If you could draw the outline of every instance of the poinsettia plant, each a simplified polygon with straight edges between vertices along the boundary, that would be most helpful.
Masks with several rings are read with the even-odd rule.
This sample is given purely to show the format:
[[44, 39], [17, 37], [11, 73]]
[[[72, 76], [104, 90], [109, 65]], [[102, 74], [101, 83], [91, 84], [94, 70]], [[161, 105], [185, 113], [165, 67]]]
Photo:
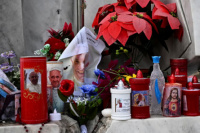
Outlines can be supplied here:
[[115, 50], [122, 46], [127, 48], [132, 55], [132, 59], [135, 61], [134, 56], [137, 51], [133, 51], [136, 49], [140, 51], [144, 55], [149, 55], [150, 57], [154, 55], [152, 50], [154, 45], [152, 44], [158, 43], [162, 45], [168, 52], [168, 48], [164, 40], [168, 39], [174, 32], [175, 37], [176, 37], [181, 41], [183, 34], [183, 28], [177, 16], [177, 9], [175, 3], [167, 4], [162, 3], [160, 0], [118, 0], [117, 3], [109, 4], [103, 6], [99, 8], [93, 22], [92, 27], [94, 27], [97, 34], [97, 39], [101, 38], [105, 41], [107, 45], [110, 49], [110, 52], [115, 52]]
[[66, 47], [67, 47], [74, 37], [74, 32], [72, 30], [72, 24], [70, 23], [69, 25], [65, 22], [63, 29], [64, 30], [59, 31], [55, 31], [55, 30], [51, 28], [47, 31], [49, 32], [51, 36], [50, 37], [45, 43], [43, 48], [34, 52], [35, 55], [42, 55], [47, 57], [48, 61], [54, 61], [58, 60], [60, 56]]

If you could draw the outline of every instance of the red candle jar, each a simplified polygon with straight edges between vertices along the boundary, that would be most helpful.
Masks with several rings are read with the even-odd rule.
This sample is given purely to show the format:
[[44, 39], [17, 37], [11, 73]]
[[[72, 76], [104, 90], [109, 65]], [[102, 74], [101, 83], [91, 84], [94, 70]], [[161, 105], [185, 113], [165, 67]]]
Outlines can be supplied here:
[[187, 78], [187, 59], [181, 58], [173, 58], [175, 59], [170, 59], [171, 70], [171, 74], [175, 74], [176, 67], [177, 69], [178, 67], [180, 71], [180, 75], [186, 75]]
[[21, 78], [20, 76], [21, 96], [21, 121], [26, 124], [34, 124], [47, 122], [48, 118], [47, 99], [47, 76], [46, 61], [46, 57], [42, 57], [34, 56], [31, 57], [29, 56], [25, 57], [21, 57], [20, 60], [20, 72]]
[[181, 116], [181, 103], [182, 89], [182, 85], [179, 83], [175, 83], [175, 78], [173, 74], [172, 75], [168, 77], [168, 83], [165, 84], [165, 86], [163, 94], [163, 101], [162, 99], [163, 105], [162, 103], [163, 116], [172, 117], [176, 117]]
[[198, 82], [198, 78], [195, 76], [193, 76], [192, 81], [193, 84], [193, 88], [198, 89], [200, 89], [200, 83]]
[[132, 101], [131, 114], [132, 118], [136, 118], [141, 119], [148, 118], [150, 117], [149, 102], [149, 87], [150, 79], [148, 78], [143, 78], [142, 74], [143, 73], [139, 70], [137, 74], [136, 78], [131, 78], [129, 81], [132, 91]]
[[198, 89], [194, 89], [192, 85], [192, 82], [189, 82], [188, 85], [188, 89], [186, 90], [182, 90], [183, 96], [183, 115], [192, 116], [198, 116], [199, 114], [199, 100], [200, 90]]

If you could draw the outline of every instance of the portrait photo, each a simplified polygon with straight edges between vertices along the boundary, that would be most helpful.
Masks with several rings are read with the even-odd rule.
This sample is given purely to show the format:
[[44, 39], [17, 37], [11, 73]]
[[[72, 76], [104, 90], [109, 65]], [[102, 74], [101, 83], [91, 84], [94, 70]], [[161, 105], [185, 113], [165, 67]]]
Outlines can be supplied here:
[[24, 78], [25, 88], [29, 90], [29, 92], [35, 92], [39, 94], [41, 94], [41, 74], [39, 72], [35, 72], [34, 69], [24, 69]]

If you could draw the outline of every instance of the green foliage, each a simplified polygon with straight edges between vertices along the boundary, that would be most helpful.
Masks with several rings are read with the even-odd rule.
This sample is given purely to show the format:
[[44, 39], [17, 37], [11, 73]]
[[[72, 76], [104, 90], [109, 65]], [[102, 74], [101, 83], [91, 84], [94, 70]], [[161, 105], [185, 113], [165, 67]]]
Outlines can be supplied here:
[[58, 95], [63, 102], [66, 102], [68, 98], [67, 96], [63, 95], [59, 89], [57, 89]]

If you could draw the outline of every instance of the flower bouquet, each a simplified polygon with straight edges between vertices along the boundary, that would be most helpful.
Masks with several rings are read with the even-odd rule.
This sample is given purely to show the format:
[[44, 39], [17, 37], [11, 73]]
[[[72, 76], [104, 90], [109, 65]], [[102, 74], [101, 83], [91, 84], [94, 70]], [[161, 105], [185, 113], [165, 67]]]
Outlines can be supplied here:
[[82, 92], [85, 96], [83, 97], [74, 97], [73, 93], [74, 91], [74, 82], [70, 80], [66, 79], [61, 81], [61, 85], [58, 91], [58, 94], [62, 101], [70, 103], [69, 104], [70, 110], [69, 114], [78, 121], [80, 125], [84, 125], [90, 120], [94, 119], [94, 118], [97, 114], [100, 108], [99, 108], [102, 102], [103, 101], [106, 106], [105, 107], [110, 105], [110, 88], [115, 86], [121, 78], [125, 85], [129, 85], [128, 82], [129, 78], [135, 78], [136, 74], [135, 76], [136, 70], [133, 68], [126, 67], [132, 62], [130, 60], [126, 61], [126, 63], [116, 69], [114, 68], [118, 65], [118, 60], [115, 60], [110, 62], [108, 68], [102, 71], [98, 69], [94, 71], [94, 72], [97, 77], [97, 81], [92, 84], [90, 84], [82, 85], [80, 88]]
[[92, 27], [94, 27], [97, 34], [97, 39], [100, 38], [104, 40], [109, 48], [110, 52], [115, 52], [115, 50], [122, 46], [127, 48], [127, 49], [134, 60], [134, 62], [138, 62], [142, 60], [143, 55], [149, 55], [150, 57], [154, 55], [153, 48], [156, 44], [161, 44], [168, 52], [168, 48], [164, 40], [168, 39], [174, 32], [175, 37], [181, 40], [183, 33], [183, 28], [177, 16], [177, 11], [175, 3], [167, 4], [162, 3], [160, 0], [118, 0], [117, 3], [109, 4], [103, 6], [99, 8], [93, 22]]
[[74, 34], [72, 30], [72, 24], [70, 23], [69, 25], [65, 22], [63, 29], [64, 30], [58, 31], [53, 30], [55, 29], [49, 28], [51, 29], [47, 31], [52, 35], [50, 37], [45, 43], [43, 48], [34, 52], [35, 55], [41, 55], [46, 56], [48, 61], [57, 61], [64, 50], [67, 47], [74, 37]]

